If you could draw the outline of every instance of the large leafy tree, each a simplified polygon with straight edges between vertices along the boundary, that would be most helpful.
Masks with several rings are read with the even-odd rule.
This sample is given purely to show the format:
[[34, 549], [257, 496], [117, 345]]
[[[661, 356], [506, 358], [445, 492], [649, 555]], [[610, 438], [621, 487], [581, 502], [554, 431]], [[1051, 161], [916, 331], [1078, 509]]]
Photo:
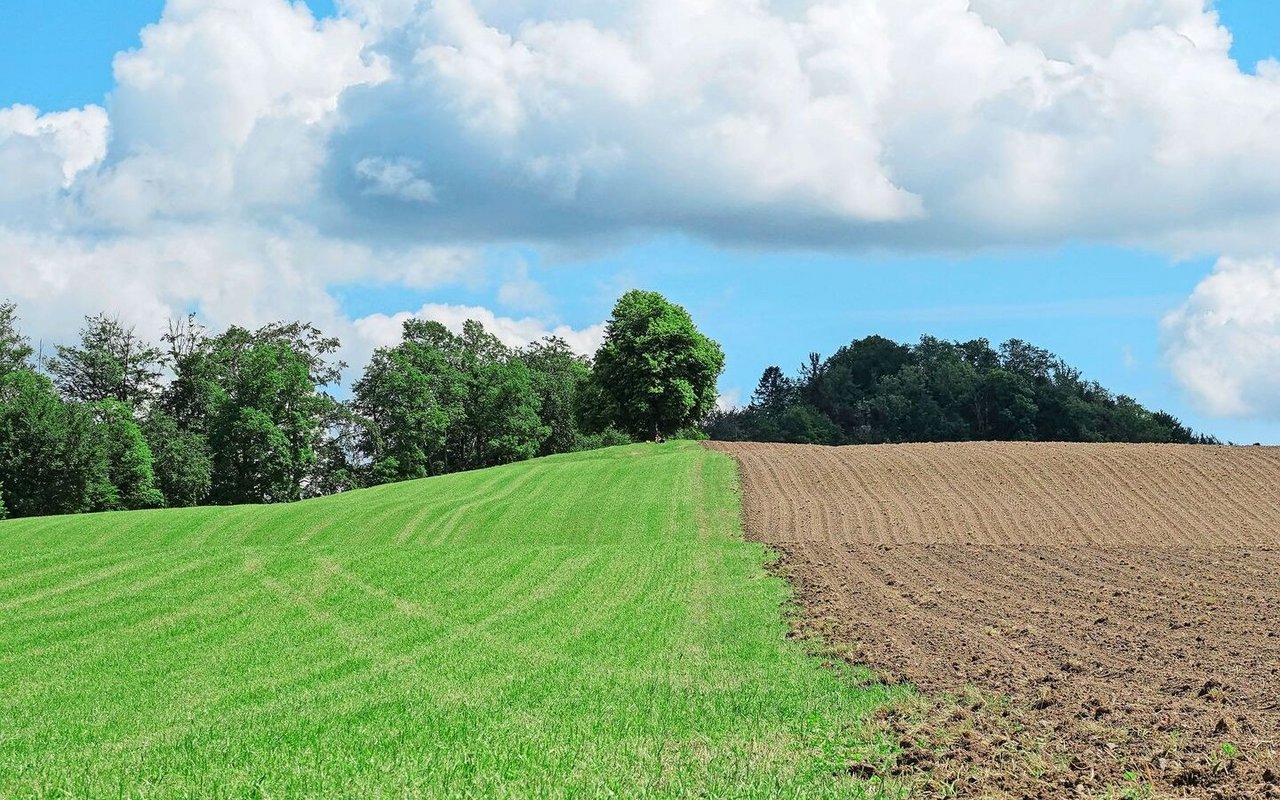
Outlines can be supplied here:
[[58, 346], [56, 355], [49, 359], [46, 366], [58, 388], [67, 399], [87, 403], [113, 400], [128, 404], [135, 409], [142, 409], [159, 392], [162, 351], [139, 337], [133, 327], [123, 325], [118, 319], [101, 314], [87, 318], [77, 346]]
[[324, 433], [323, 424], [334, 401], [318, 391], [308, 359], [287, 340], [241, 336], [241, 329], [233, 329], [213, 342], [213, 350], [224, 372], [219, 401], [208, 433], [213, 459], [212, 498], [218, 503], [287, 502], [300, 499], [317, 460], [316, 448]]
[[200, 493], [204, 453], [208, 453], [210, 472], [208, 498], [216, 503], [287, 502], [310, 494], [323, 482], [317, 472], [337, 403], [323, 388], [337, 381], [344, 364], [332, 358], [340, 343], [306, 322], [273, 323], [253, 332], [236, 326], [214, 337], [190, 319], [172, 326], [166, 338], [174, 378], [160, 398], [159, 406], [173, 421], [172, 431], [164, 424], [155, 429], [182, 434], [183, 441], [156, 447], [173, 457], [162, 470], [161, 483], [168, 482], [185, 499]]
[[362, 377], [354, 386], [353, 409], [370, 423], [359, 438], [359, 450], [369, 460], [373, 474], [371, 480], [378, 483], [420, 478], [446, 471], [448, 467], [446, 449], [448, 429], [462, 416], [463, 374], [448, 357], [455, 338], [439, 323], [410, 319], [404, 325], [402, 342], [395, 347], [379, 349], [375, 352]]
[[614, 423], [635, 438], [654, 438], [672, 433], [684, 426], [702, 421], [715, 406], [718, 379], [724, 369], [724, 355], [719, 345], [698, 330], [688, 312], [656, 292], [632, 290], [617, 301], [607, 326], [605, 340], [594, 360], [594, 376]]

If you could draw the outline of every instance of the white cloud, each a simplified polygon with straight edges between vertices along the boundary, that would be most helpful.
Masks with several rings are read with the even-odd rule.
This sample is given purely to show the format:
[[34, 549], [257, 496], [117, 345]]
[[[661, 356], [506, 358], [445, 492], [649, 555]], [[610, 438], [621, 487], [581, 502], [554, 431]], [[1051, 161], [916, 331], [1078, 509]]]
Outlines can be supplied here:
[[956, 248], [1098, 240], [1201, 252], [1215, 250], [1223, 231], [1243, 210], [1280, 212], [1280, 144], [1269, 123], [1280, 111], [1280, 68], [1244, 74], [1229, 57], [1230, 35], [1201, 0], [1050, 0], [1030, 5], [1010, 0], [728, 0], [620, 2], [453, 0], [414, 4], [400, 0], [351, 0], [346, 4], [393, 78], [350, 94], [331, 158], [350, 166], [376, 159], [412, 165], [412, 179], [430, 186], [437, 203], [391, 216], [360, 179], [330, 183], [334, 205], [374, 226], [436, 238], [557, 240], [638, 230], [671, 229], [729, 243], [835, 247]]
[[[1267, 252], [1280, 216], [1280, 66], [1268, 61], [1246, 74], [1229, 58], [1230, 39], [1207, 0], [642, 0], [341, 0], [344, 17], [317, 22], [303, 3], [284, 0], [168, 0], [162, 20], [142, 31], [141, 47], [115, 59], [116, 87], [102, 107], [63, 111], [17, 106], [0, 111], [0, 291], [31, 303], [27, 318], [48, 329], [111, 303], [138, 315], [198, 305], [215, 319], [307, 316], [353, 332], [378, 329], [376, 318], [344, 319], [331, 287], [355, 283], [437, 286], [442, 281], [475, 280], [482, 263], [469, 247], [529, 241], [561, 245], [632, 232], [673, 231], [735, 245], [966, 250], [1006, 245], [1096, 241], [1143, 245], [1177, 253]], [[1261, 308], [1234, 287], [1263, 280], [1256, 261], [1225, 261], [1169, 323], [1174, 372], [1213, 409], [1250, 414], [1271, 384], [1247, 367], [1265, 359], [1247, 337], [1222, 331], [1266, 329]], [[510, 310], [555, 317], [544, 288], [525, 273], [499, 279], [493, 299]], [[472, 308], [513, 340], [548, 330], [537, 317], [515, 319]], [[1212, 339], [1225, 350], [1216, 367], [1196, 343]], [[590, 351], [588, 332], [565, 329]]]
[[40, 114], [37, 108], [25, 105], [16, 105], [6, 109], [0, 109], [0, 148], [25, 140], [34, 144], [39, 150], [58, 161], [62, 176], [62, 185], [67, 188], [78, 174], [100, 162], [106, 155], [109, 123], [106, 110], [94, 104], [78, 110]]
[[508, 347], [519, 348], [548, 336], [555, 336], [564, 339], [575, 353], [592, 357], [604, 340], [605, 323], [577, 329], [564, 325], [552, 325], [533, 317], [518, 319], [498, 316], [487, 308], [476, 306], [437, 304], [427, 304], [414, 313], [404, 312], [395, 315], [375, 314], [357, 320], [354, 325], [361, 338], [377, 347], [393, 346], [399, 342], [404, 322], [413, 318], [439, 322], [456, 333], [461, 333], [464, 323], [469, 320], [476, 320]]
[[1273, 259], [1236, 260], [1223, 258], [1182, 307], [1169, 314], [1164, 321], [1165, 355], [1177, 379], [1206, 411], [1221, 416], [1280, 418], [1280, 262]]
[[[96, 107], [62, 116], [12, 108], [0, 124], [53, 151], [72, 197], [55, 216], [62, 225], [142, 231], [153, 221], [211, 220], [244, 213], [303, 218], [325, 231], [360, 228], [417, 240], [557, 240], [629, 229], [673, 229], [734, 243], [949, 248], [1091, 239], [1209, 251], [1240, 212], [1280, 214], [1280, 143], [1270, 122], [1280, 114], [1280, 68], [1245, 74], [1229, 58], [1230, 35], [1201, 0], [1050, 0], [1032, 5], [1010, 0], [700, 0], [643, 0], [637, 3], [346, 0], [346, 18], [316, 22], [304, 4], [273, 0], [170, 0], [161, 21], [143, 30], [141, 47], [116, 58], [117, 86], [109, 100], [111, 145], [105, 152], [107, 120]], [[405, 208], [388, 211], [386, 198], [404, 201]]]
[[96, 224], [138, 229], [153, 219], [225, 216], [240, 207], [261, 204], [305, 208], [316, 192], [317, 175], [325, 161], [325, 140], [335, 122], [340, 96], [351, 87], [376, 84], [388, 78], [386, 63], [365, 53], [366, 33], [351, 20], [315, 21], [305, 5], [275, 0], [169, 0], [161, 21], [141, 31], [142, 48], [117, 55], [114, 66], [117, 85], [108, 102], [113, 133], [107, 166], [84, 182], [83, 211]]
[[999, 31], [1007, 41], [1031, 43], [1052, 58], [1069, 60], [1083, 48], [1105, 56], [1124, 35], [1163, 27], [1188, 37], [1199, 46], [1210, 44], [1222, 46], [1223, 35], [1213, 16], [1205, 13], [1205, 4], [1200, 0], [1059, 0], [1040, 0], [1031, 6], [1023, 0], [970, 0], [970, 8]]
[[721, 393], [717, 399], [717, 407], [722, 411], [729, 411], [737, 409], [743, 406], [742, 399], [742, 390], [738, 388], [731, 388]]

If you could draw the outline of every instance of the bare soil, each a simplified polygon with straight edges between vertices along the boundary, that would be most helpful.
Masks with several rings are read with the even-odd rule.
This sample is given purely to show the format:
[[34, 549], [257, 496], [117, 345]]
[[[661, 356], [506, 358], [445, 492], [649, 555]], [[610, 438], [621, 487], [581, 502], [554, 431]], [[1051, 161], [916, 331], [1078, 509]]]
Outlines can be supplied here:
[[888, 712], [881, 725], [902, 747], [894, 764], [849, 766], [861, 775], [872, 769], [914, 784], [919, 796], [996, 797], [1280, 797], [1280, 448], [980, 443], [845, 447], [713, 443], [741, 463], [747, 535], [780, 552], [779, 570], [794, 583], [803, 611], [796, 633], [820, 635], [850, 661], [870, 665], [887, 679], [912, 683], [926, 694], [916, 706]]

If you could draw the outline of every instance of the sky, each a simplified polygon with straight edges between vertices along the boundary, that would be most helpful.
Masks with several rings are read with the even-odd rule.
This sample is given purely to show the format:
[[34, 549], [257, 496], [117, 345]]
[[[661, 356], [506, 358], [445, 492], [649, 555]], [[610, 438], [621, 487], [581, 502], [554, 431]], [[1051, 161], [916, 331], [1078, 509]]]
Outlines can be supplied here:
[[7, 0], [0, 12], [0, 292], [18, 303], [25, 327], [41, 343], [72, 339], [83, 315], [108, 310], [158, 335], [165, 319], [194, 309], [216, 326], [309, 318], [344, 339], [347, 361], [359, 365], [412, 315], [456, 325], [476, 317], [513, 345], [554, 332], [585, 353], [595, 348], [614, 300], [628, 288], [652, 288], [683, 304], [727, 352], [722, 402], [745, 402], [762, 370], [773, 363], [793, 371], [811, 350], [826, 354], [861, 336], [1024, 339], [1053, 350], [1091, 378], [1229, 441], [1280, 442], [1280, 24], [1280, 4], [1258, 0], [1043, 0], [1032, 12], [1023, 0], [436, 0], [312, 0]]

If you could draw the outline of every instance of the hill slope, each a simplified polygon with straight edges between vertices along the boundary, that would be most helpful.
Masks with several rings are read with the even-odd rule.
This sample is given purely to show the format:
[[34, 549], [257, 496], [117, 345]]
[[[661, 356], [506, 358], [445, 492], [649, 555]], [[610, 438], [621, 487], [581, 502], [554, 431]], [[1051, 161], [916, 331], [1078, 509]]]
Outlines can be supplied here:
[[680, 443], [614, 449], [363, 491], [290, 506], [167, 511], [0, 522], [0, 796], [507, 796], [662, 795], [823, 796], [862, 790], [842, 773], [867, 715], [891, 696], [881, 687], [856, 684], [822, 667], [784, 639], [780, 608], [788, 589], [763, 571], [764, 550], [741, 540], [734, 465], [723, 456]]
[[962, 796], [1062, 797], [1076, 786], [1090, 796], [1125, 790], [1235, 798], [1276, 796], [1280, 789], [1280, 636], [1280, 449], [1171, 445], [965, 444], [829, 447], [713, 444], [741, 461], [748, 534], [780, 550], [812, 623], [875, 669], [933, 691], [963, 693], [970, 685], [1014, 704], [940, 709], [938, 719], [907, 723], [896, 735], [909, 741], [934, 736], [940, 752], [906, 753], [902, 762], [935, 767], [934, 778]]

